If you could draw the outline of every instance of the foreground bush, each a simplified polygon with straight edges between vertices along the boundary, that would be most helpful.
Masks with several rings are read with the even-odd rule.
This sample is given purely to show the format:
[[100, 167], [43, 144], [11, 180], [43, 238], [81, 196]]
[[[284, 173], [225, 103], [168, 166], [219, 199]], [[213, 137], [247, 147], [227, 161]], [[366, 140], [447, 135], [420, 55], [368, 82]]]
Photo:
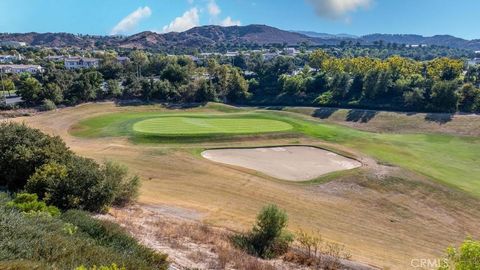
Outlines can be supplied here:
[[447, 254], [445, 259], [443, 260], [442, 265], [438, 270], [473, 270], [480, 269], [480, 242], [468, 239], [462, 243], [462, 244], [458, 249], [451, 247], [447, 249]]
[[87, 269], [95, 269], [94, 266], [109, 266], [118, 265], [120, 269], [163, 269], [167, 269], [166, 255], [156, 253], [152, 250], [140, 245], [117, 225], [106, 221], [99, 221], [90, 217], [88, 213], [79, 211], [68, 211], [59, 218], [42, 215], [26, 215], [14, 208], [6, 207], [5, 197], [3, 194], [0, 198], [0, 254], [0, 269], [74, 269], [81, 266]]
[[16, 195], [15, 199], [7, 203], [7, 207], [12, 207], [17, 209], [23, 213], [30, 214], [46, 214], [50, 216], [56, 216], [60, 215], [60, 211], [57, 207], [51, 206], [47, 206], [45, 202], [41, 201], [38, 201], [38, 196], [35, 194], [21, 193]]
[[5, 186], [11, 191], [25, 189], [30, 193], [34, 193], [48, 204], [53, 205], [63, 210], [74, 209], [79, 209], [96, 212], [103, 211], [113, 204], [122, 205], [132, 201], [137, 195], [140, 182], [138, 178], [129, 176], [127, 168], [111, 162], [100, 165], [93, 160], [77, 156], [67, 148], [63, 141], [58, 137], [52, 137], [42, 133], [38, 130], [29, 128], [24, 125], [9, 123], [0, 124], [0, 186]]
[[257, 217], [256, 223], [250, 232], [237, 235], [232, 238], [234, 245], [252, 255], [268, 259], [277, 257], [287, 252], [289, 245], [293, 240], [292, 236], [284, 230], [287, 224], [288, 218], [285, 212], [281, 210], [275, 205], [270, 205], [263, 208], [259, 215]]
[[70, 158], [73, 154], [66, 146], [64, 142], [58, 137], [52, 137], [45, 134], [38, 130], [29, 128], [27, 126], [13, 123], [0, 123], [0, 186], [5, 186], [10, 190], [14, 191], [23, 188], [27, 180], [35, 171], [39, 167], [50, 162], [61, 162]]

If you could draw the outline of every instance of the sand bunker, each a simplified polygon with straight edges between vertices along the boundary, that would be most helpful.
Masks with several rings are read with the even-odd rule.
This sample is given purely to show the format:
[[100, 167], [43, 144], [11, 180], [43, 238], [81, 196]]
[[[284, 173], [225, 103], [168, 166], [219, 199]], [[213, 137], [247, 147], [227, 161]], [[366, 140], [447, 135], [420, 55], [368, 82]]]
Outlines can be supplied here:
[[332, 152], [313, 147], [303, 146], [289, 146], [287, 147], [255, 148], [243, 149], [226, 149], [208, 150], [201, 153], [203, 157], [216, 162], [243, 167], [255, 170], [276, 178], [293, 181], [304, 181], [313, 179], [325, 174], [332, 172], [356, 168], [361, 166], [360, 162], [337, 154]]

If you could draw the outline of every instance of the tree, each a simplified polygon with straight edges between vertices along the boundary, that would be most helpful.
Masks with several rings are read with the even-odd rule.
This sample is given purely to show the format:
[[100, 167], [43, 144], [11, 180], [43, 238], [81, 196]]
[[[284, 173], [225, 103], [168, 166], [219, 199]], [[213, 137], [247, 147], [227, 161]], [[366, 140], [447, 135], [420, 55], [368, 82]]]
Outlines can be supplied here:
[[47, 83], [45, 88], [42, 90], [44, 90], [41, 94], [41, 98], [43, 99], [47, 99], [51, 101], [55, 104], [59, 104], [64, 101], [63, 100], [64, 96], [63, 97], [63, 92], [59, 85], [55, 83]]
[[476, 88], [471, 84], [469, 83], [464, 85], [459, 89], [458, 93], [459, 101], [458, 108], [460, 111], [467, 112], [473, 112], [479, 109], [476, 105], [480, 105], [480, 89]]
[[42, 94], [43, 88], [39, 81], [37, 79], [27, 76], [29, 77], [23, 77], [20, 82], [20, 86], [17, 92], [27, 104], [36, 104], [42, 100]]
[[97, 71], [87, 71], [74, 80], [72, 87], [68, 90], [67, 94], [67, 98], [71, 103], [75, 104], [81, 102], [86, 102], [94, 100], [99, 96], [101, 96], [102, 92], [102, 88], [101, 87], [103, 82], [103, 78], [102, 74]]
[[106, 81], [106, 94], [109, 96], [117, 98], [122, 96], [123, 92], [120, 84], [119, 81], [113, 79], [111, 80]]
[[2, 79], [4, 80], [0, 81], [1, 86], [0, 87], [0, 91], [4, 91], [7, 92], [2, 94], [4, 94], [8, 93], [10, 96], [12, 92], [15, 91], [15, 86], [12, 80], [10, 79]]
[[431, 90], [430, 98], [431, 102], [431, 107], [433, 110], [440, 111], [452, 112], [456, 111], [458, 102], [458, 96], [456, 91], [458, 86], [458, 81], [437, 81], [433, 86]]
[[232, 69], [228, 84], [227, 97], [228, 102], [237, 102], [242, 101], [249, 97], [248, 88], [248, 83], [245, 79], [239, 72], [237, 69]]

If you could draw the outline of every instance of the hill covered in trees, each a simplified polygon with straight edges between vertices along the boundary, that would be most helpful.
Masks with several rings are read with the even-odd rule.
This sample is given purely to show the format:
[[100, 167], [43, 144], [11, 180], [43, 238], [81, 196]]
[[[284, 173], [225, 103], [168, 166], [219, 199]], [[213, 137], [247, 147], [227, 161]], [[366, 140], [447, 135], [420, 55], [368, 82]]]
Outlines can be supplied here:
[[373, 45], [378, 42], [413, 45], [424, 44], [432, 46], [448, 47], [469, 50], [480, 50], [480, 40], [468, 40], [446, 35], [439, 35], [431, 37], [426, 37], [418, 35], [397, 35], [375, 34], [358, 37], [346, 34], [338, 35], [299, 31], [295, 32], [282, 30], [274, 27], [263, 25], [231, 26], [227, 27], [208, 25], [193, 28], [184, 32], [157, 33], [153, 32], [143, 32], [129, 36], [106, 36], [78, 35], [66, 33], [6, 33], [0, 34], [0, 41], [14, 41], [25, 42], [29, 45], [34, 46], [57, 47], [75, 47], [89, 49], [118, 48], [134, 48], [152, 50], [169, 50], [181, 48], [186, 50], [201, 49], [208, 49], [221, 47], [230, 48], [238, 48], [244, 46], [251, 48], [267, 45], [280, 44], [287, 46], [298, 46], [304, 44], [312, 46], [329, 46], [338, 45], [344, 42], [366, 46]]

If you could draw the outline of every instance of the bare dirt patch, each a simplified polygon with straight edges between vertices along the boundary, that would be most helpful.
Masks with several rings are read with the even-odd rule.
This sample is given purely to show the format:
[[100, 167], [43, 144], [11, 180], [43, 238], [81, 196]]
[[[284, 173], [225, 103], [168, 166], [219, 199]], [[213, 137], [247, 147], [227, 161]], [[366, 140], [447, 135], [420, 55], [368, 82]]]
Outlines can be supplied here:
[[203, 157], [216, 162], [243, 167], [261, 172], [270, 176], [281, 179], [292, 181], [304, 181], [313, 179], [332, 172], [353, 169], [361, 166], [360, 162], [323, 149], [307, 146], [287, 146], [283, 147], [272, 147], [258, 148], [236, 149], [223, 149], [207, 150], [201, 153]]

